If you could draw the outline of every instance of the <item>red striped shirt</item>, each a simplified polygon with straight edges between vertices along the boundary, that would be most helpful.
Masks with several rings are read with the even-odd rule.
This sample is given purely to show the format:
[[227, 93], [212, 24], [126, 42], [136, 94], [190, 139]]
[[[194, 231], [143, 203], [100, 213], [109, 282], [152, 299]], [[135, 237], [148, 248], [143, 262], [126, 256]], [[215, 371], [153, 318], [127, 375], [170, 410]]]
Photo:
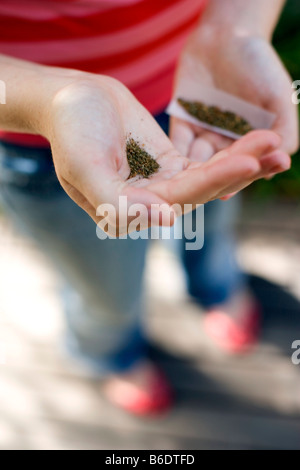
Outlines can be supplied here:
[[[39, 63], [77, 69], [93, 73], [99, 73], [115, 77], [127, 85], [143, 105], [152, 113], [162, 111], [171, 97], [172, 82], [178, 56], [188, 34], [196, 24], [208, 0], [0, 0], [0, 53]], [[0, 138], [33, 145], [46, 144], [40, 137], [0, 132]]]

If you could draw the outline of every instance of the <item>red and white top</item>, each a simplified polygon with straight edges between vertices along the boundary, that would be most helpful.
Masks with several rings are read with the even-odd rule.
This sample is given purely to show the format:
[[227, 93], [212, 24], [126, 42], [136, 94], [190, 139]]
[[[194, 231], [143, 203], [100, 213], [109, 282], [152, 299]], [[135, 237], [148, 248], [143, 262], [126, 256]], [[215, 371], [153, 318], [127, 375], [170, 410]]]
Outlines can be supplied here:
[[[195, 26], [208, 0], [0, 0], [0, 53], [39, 63], [77, 69], [95, 73], [105, 74], [117, 78], [126, 85], [150, 112], [157, 113], [163, 110], [171, 97], [172, 84], [175, 68], [179, 53], [188, 34]], [[1, 132], [0, 138], [35, 145], [42, 144], [42, 138]]]

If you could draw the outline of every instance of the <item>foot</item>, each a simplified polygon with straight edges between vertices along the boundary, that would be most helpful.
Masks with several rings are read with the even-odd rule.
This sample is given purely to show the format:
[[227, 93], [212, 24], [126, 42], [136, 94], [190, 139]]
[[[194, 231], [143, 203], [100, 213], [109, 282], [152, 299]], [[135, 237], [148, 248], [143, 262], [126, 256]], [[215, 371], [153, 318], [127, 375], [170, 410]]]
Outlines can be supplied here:
[[235, 354], [244, 353], [248, 351], [257, 343], [260, 330], [260, 308], [256, 301], [250, 293], [245, 290], [234, 295], [228, 302], [210, 309], [206, 315], [204, 321], [204, 328], [209, 337], [224, 351]]
[[162, 372], [153, 364], [149, 360], [145, 360], [134, 365], [129, 371], [111, 376], [107, 379], [104, 385], [104, 392], [109, 401], [115, 405], [135, 415], [147, 415], [163, 413], [171, 407], [173, 401], [171, 388]]

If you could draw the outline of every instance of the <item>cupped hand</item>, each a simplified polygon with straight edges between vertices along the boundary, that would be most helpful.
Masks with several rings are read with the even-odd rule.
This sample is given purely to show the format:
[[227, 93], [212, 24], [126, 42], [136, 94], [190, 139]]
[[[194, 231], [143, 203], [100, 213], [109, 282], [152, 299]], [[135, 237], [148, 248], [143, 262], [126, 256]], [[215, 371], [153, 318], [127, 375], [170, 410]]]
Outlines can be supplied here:
[[[281, 139], [271, 131], [258, 131], [243, 138], [224, 151], [219, 152], [206, 163], [194, 162], [180, 154], [152, 117], [123, 85], [111, 78], [89, 76], [62, 88], [54, 97], [49, 115], [48, 138], [51, 144], [54, 163], [59, 181], [69, 196], [97, 222], [101, 219], [97, 213], [97, 208], [102, 204], [112, 204], [118, 212], [120, 196], [127, 196], [129, 207], [137, 203], [144, 204], [147, 209], [147, 219], [143, 228], [150, 224], [151, 204], [166, 204], [165, 208], [174, 216], [171, 204], [200, 204], [219, 197], [233, 191], [242, 189], [254, 180], [267, 174], [271, 171], [275, 172], [287, 169], [290, 163], [289, 157], [280, 150]], [[129, 136], [136, 140], [156, 159], [160, 166], [159, 171], [148, 179], [127, 179], [130, 172], [126, 156], [126, 141]], [[118, 228], [118, 234], [124, 234], [129, 229], [127, 225]], [[164, 223], [161, 217], [159, 224]], [[172, 216], [169, 223], [173, 222]]]
[[[222, 36], [216, 32], [209, 32], [203, 28], [204, 34], [197, 32], [192, 35], [183, 52], [177, 73], [177, 86], [184, 87], [184, 83], [193, 80], [197, 84], [214, 87], [236, 96], [276, 114], [276, 118], [272, 130], [282, 138], [281, 150], [290, 154], [294, 153], [299, 145], [297, 108], [292, 102], [291, 97], [292, 91], [290, 78], [274, 49], [268, 41], [262, 38], [247, 35], [229, 34]], [[230, 139], [189, 124], [176, 118], [172, 118], [171, 125], [171, 140], [180, 153], [193, 161], [206, 161], [219, 151], [231, 144]]]

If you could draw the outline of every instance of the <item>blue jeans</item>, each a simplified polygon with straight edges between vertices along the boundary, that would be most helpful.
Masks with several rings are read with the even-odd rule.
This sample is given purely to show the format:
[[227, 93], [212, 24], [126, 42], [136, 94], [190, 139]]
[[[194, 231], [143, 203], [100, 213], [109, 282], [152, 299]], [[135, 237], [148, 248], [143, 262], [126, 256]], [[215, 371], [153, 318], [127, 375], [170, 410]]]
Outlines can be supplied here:
[[[63, 299], [66, 323], [66, 343], [68, 350], [95, 373], [101, 375], [110, 372], [124, 371], [147, 354], [147, 342], [143, 333], [142, 323], [145, 308], [143, 293], [143, 273], [148, 240], [121, 240], [113, 239], [99, 240], [96, 236], [96, 227], [91, 218], [69, 198], [59, 184], [54, 171], [50, 150], [29, 148], [0, 142], [0, 202], [8, 216], [14, 220], [17, 227], [35, 240], [61, 274]], [[207, 307], [225, 301], [244, 282], [234, 258], [233, 224], [237, 210], [237, 199], [226, 203], [218, 201], [206, 205], [205, 224], [206, 235], [204, 248], [199, 251], [182, 251], [181, 255], [186, 272], [189, 290], [192, 296]], [[165, 131], [169, 122], [164, 114], [157, 118]]]

